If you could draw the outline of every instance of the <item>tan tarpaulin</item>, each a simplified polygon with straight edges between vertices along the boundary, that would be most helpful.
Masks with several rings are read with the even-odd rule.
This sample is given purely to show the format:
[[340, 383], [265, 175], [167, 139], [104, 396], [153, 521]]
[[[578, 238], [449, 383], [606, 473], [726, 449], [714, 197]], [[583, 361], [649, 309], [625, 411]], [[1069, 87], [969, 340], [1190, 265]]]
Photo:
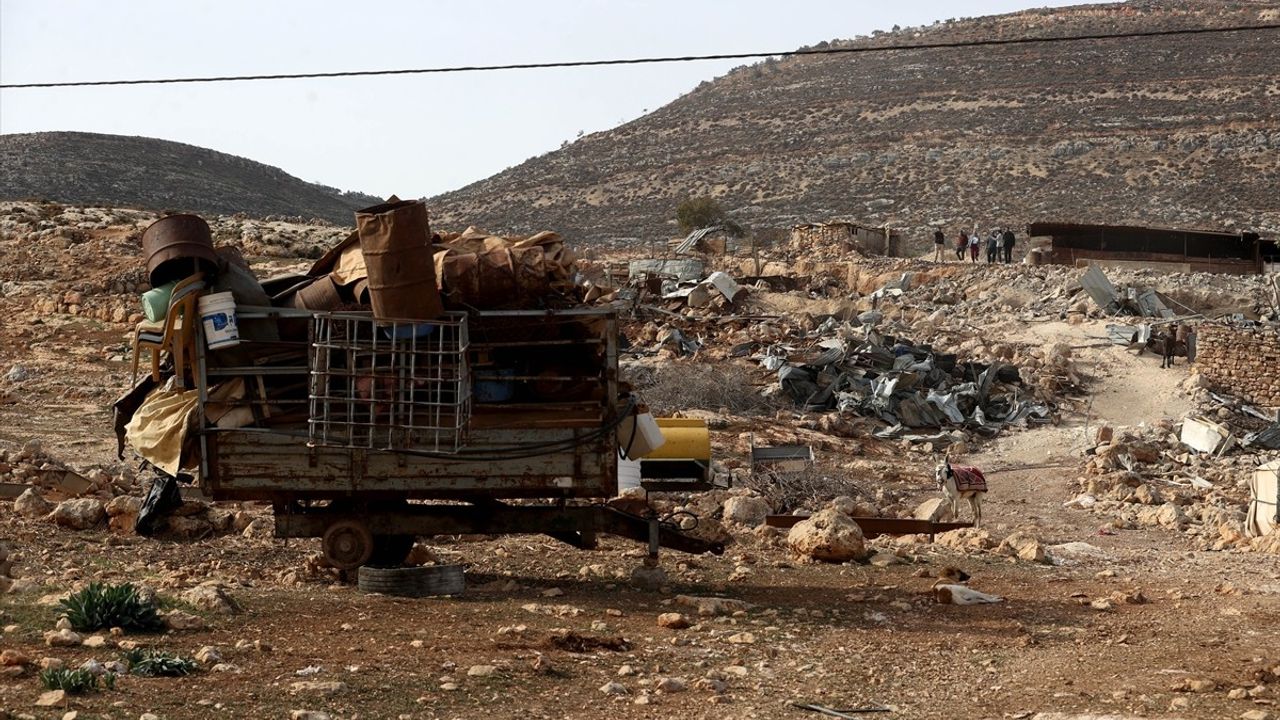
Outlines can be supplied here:
[[176, 476], [181, 468], [182, 451], [185, 439], [199, 401], [198, 390], [177, 391], [160, 388], [151, 393], [126, 426], [126, 438], [133, 449], [149, 462], [170, 476]]
[[337, 265], [333, 270], [330, 275], [335, 283], [340, 286], [344, 286], [368, 277], [368, 271], [364, 255], [358, 243], [346, 247], [341, 253]]
[[[182, 467], [182, 454], [188, 432], [194, 423], [198, 400], [198, 390], [177, 391], [167, 385], [151, 392], [126, 426], [126, 438], [135, 451], [149, 462], [174, 477]], [[248, 408], [235, 406], [235, 401], [242, 399], [245, 393], [244, 379], [236, 378], [217, 386], [210, 391], [205, 411], [208, 421], [224, 428], [245, 426], [253, 422], [252, 412]]]
[[1252, 499], [1250, 503], [1246, 523], [1246, 533], [1252, 537], [1264, 536], [1276, 530], [1277, 503], [1280, 502], [1280, 460], [1276, 460], [1257, 467], [1249, 481]]

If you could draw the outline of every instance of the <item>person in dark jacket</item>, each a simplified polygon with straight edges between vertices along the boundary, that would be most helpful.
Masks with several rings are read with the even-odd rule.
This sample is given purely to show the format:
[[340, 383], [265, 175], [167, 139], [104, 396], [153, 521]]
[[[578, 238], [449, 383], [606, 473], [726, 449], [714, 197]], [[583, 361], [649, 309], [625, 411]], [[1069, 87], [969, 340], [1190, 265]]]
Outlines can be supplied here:
[[963, 262], [965, 254], [969, 245], [969, 236], [967, 232], [963, 230], [961, 230], [956, 244], [955, 251], [958, 261]]
[[1012, 261], [1012, 254], [1016, 239], [1014, 232], [1010, 229], [1005, 229], [1003, 235], [1003, 262], [1009, 265]]
[[998, 247], [1000, 238], [1000, 234], [998, 230], [993, 230], [991, 234], [987, 237], [986, 246], [987, 261], [989, 264], [997, 262]]
[[934, 258], [935, 262], [944, 262], [944, 255], [945, 235], [942, 229], [935, 229], [934, 236], [934, 243], [935, 247]]

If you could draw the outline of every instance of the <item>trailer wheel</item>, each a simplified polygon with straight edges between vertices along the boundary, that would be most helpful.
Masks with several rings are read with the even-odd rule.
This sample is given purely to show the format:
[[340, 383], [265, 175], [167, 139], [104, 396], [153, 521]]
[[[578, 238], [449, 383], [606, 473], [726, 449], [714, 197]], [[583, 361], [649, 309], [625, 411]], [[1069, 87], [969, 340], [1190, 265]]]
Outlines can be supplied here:
[[374, 535], [372, 553], [364, 565], [382, 568], [393, 568], [401, 566], [407, 558], [416, 541], [416, 536], [410, 535]]
[[332, 566], [341, 570], [351, 570], [367, 563], [374, 549], [374, 539], [367, 526], [362, 522], [351, 520], [339, 520], [329, 525], [323, 536], [322, 545], [325, 558]]
[[462, 565], [427, 566], [396, 568], [379, 568], [366, 565], [358, 570], [358, 588], [363, 592], [409, 597], [425, 597], [463, 594], [465, 585]]

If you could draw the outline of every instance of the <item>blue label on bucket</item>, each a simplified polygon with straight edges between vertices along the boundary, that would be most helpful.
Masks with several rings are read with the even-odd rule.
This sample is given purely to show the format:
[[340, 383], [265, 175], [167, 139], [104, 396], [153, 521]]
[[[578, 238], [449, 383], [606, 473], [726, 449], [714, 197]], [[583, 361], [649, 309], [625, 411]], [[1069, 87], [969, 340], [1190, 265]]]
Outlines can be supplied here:
[[212, 323], [214, 331], [222, 331], [231, 323], [225, 313], [218, 313], [207, 317], [207, 319]]

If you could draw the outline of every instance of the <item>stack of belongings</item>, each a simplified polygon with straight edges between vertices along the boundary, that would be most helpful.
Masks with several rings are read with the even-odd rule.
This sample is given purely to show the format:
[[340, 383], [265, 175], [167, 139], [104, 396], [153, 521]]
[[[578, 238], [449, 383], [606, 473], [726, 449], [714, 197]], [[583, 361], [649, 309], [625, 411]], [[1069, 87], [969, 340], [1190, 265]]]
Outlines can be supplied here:
[[[580, 281], [575, 255], [555, 232], [544, 231], [528, 237], [500, 237], [472, 227], [461, 233], [433, 233], [427, 228], [426, 207], [419, 201], [398, 201], [394, 197], [384, 205], [359, 212], [357, 230], [319, 259], [305, 275], [268, 280], [275, 304], [318, 311], [372, 307], [376, 317], [397, 317], [398, 309], [379, 307], [377, 272], [367, 224], [387, 211], [412, 212], [419, 217], [430, 239], [431, 256], [429, 264], [415, 259], [414, 277], [432, 279], [438, 294], [420, 285], [417, 290], [427, 297], [426, 304], [434, 311], [437, 296], [443, 310], [473, 310], [565, 308], [607, 299], [608, 291]], [[406, 288], [400, 296], [408, 297]]]
[[[235, 335], [198, 350], [195, 329], [205, 314], [201, 299], [224, 299], [237, 307], [270, 307], [270, 298], [236, 248], [214, 247], [210, 227], [199, 215], [173, 214], [155, 221], [143, 233], [142, 242], [151, 288], [141, 297], [146, 321], [135, 330], [135, 355], [147, 352], [155, 354], [155, 370], [148, 373], [114, 404], [118, 456], [122, 459], [125, 441], [160, 474], [138, 520], [137, 531], [146, 534], [153, 528], [157, 513], [171, 507], [177, 495], [174, 478], [189, 479], [199, 461], [189, 432], [196, 424], [199, 403], [197, 353], [202, 353], [207, 368], [235, 368], [257, 362], [263, 355], [279, 352], [277, 323], [265, 319], [231, 320]], [[206, 423], [219, 427], [240, 427], [255, 423], [259, 416], [246, 402], [249, 386], [233, 369], [223, 375], [224, 380], [207, 388]]]

